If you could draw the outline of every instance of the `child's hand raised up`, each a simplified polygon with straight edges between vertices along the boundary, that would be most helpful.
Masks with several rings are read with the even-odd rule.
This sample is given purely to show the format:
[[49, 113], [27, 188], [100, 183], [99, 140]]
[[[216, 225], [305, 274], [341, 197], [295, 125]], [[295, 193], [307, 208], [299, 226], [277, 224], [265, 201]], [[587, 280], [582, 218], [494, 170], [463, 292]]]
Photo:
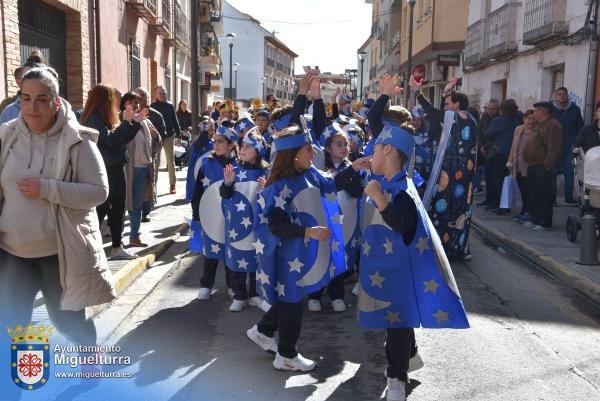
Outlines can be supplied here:
[[265, 187], [266, 181], [266, 177], [262, 176], [257, 179], [258, 184], [261, 189]]
[[230, 186], [234, 183], [235, 179], [235, 173], [231, 164], [227, 164], [227, 165], [224, 169], [224, 182], [226, 186]]

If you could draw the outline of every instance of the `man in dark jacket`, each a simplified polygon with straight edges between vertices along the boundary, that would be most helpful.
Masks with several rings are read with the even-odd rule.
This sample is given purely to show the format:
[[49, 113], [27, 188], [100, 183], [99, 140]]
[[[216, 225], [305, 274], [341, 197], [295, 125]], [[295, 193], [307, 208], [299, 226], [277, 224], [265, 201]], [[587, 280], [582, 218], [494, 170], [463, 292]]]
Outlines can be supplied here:
[[[152, 103], [151, 106], [162, 114], [165, 123], [166, 131], [163, 140], [162, 147], [165, 152], [168, 171], [169, 175], [170, 193], [174, 194], [176, 191], [175, 187], [176, 181], [174, 159], [174, 137], [180, 138], [180, 129], [176, 114], [175, 108], [172, 103], [168, 102], [166, 97], [167, 95], [166, 89], [160, 85], [156, 87], [155, 96], [156, 101]], [[160, 164], [160, 152], [158, 152], [157, 161], [157, 168]]]
[[573, 206], [577, 206], [577, 202], [573, 197], [573, 190], [574, 180], [573, 169], [571, 165], [571, 149], [576, 136], [584, 125], [581, 110], [578, 106], [570, 102], [567, 88], [561, 87], [555, 91], [555, 100], [553, 104], [553, 117], [561, 124], [563, 131], [562, 154], [556, 169], [557, 174], [563, 173], [564, 177], [565, 204]]
[[534, 114], [537, 124], [534, 130], [529, 136], [525, 144], [523, 154], [524, 160], [528, 165], [527, 173], [531, 189], [530, 196], [532, 208], [532, 218], [530, 222], [525, 223], [523, 227], [529, 227], [536, 231], [544, 231], [552, 228], [553, 208], [552, 185], [553, 175], [552, 170], [559, 161], [562, 154], [562, 125], [552, 117], [553, 105], [549, 102], [534, 103]]
[[573, 153], [578, 154], [582, 153], [580, 151], [586, 152], [593, 147], [600, 146], [600, 100], [596, 104], [595, 118], [593, 123], [585, 126], [581, 129], [574, 141], [573, 146]]
[[[485, 133], [494, 119], [498, 116], [500, 104], [499, 99], [492, 98], [483, 107], [484, 111], [480, 119], [478, 127], [478, 138], [479, 154], [477, 164], [478, 174], [483, 174], [486, 182], [486, 187], [492, 182], [491, 173], [492, 170], [491, 165], [493, 158], [485, 158], [485, 149], [489, 149], [489, 147], [483, 147], [486, 145], [485, 138]], [[478, 207], [488, 207], [491, 203], [488, 195], [489, 195], [487, 190], [485, 200], [477, 204]]]
[[495, 153], [488, 166], [490, 170], [489, 179], [486, 184], [486, 197], [490, 203], [485, 209], [486, 211], [491, 210], [499, 214], [503, 214], [509, 211], [509, 209], [499, 209], [503, 180], [506, 173], [506, 165], [510, 152], [514, 134], [514, 131], [518, 124], [516, 115], [517, 109], [516, 103], [506, 100], [500, 104], [500, 115], [492, 120], [491, 124], [486, 131], [484, 139], [487, 144], [495, 149]]

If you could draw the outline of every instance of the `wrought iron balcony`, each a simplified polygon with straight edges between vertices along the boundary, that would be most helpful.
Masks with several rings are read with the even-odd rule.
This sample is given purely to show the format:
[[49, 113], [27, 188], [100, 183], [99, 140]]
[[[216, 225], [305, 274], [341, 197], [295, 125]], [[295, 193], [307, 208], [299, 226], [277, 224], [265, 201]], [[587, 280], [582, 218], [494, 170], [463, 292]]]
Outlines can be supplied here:
[[399, 30], [398, 32], [396, 32], [392, 39], [391, 44], [391, 48], [395, 48], [400, 42], [400, 39], [401, 35]]
[[151, 18], [148, 24], [156, 33], [164, 37], [165, 39], [170, 40], [172, 37], [171, 33], [172, 31], [172, 4], [171, 0], [162, 0], [161, 3], [162, 3], [161, 12], [160, 16], [156, 18]]
[[137, 13], [139, 17], [149, 20], [156, 17], [157, 11], [157, 0], [127, 0], [127, 7], [133, 10]]
[[469, 26], [467, 29], [467, 33], [465, 42], [464, 57], [464, 64], [468, 66], [477, 65], [485, 60], [484, 52], [486, 24], [486, 20], [482, 19]]
[[568, 31], [568, 25], [565, 20], [565, 16], [566, 0], [524, 0], [524, 7], [523, 44], [533, 45], [545, 40], [565, 35]]
[[185, 47], [189, 47], [190, 43], [190, 22], [180, 6], [179, 2], [175, 2], [175, 37], [176, 41], [180, 46]]
[[484, 55], [488, 58], [492, 58], [517, 50], [516, 33], [516, 28], [517, 14], [518, 10], [521, 6], [521, 2], [514, 2], [510, 1], [491, 13], [488, 17], [485, 32], [485, 48]]

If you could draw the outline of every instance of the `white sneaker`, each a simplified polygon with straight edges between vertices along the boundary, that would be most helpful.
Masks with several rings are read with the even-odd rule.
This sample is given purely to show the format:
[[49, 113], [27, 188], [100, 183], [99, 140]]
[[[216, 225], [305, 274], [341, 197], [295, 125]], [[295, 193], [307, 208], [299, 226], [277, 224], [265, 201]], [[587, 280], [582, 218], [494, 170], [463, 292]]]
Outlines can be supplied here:
[[351, 292], [352, 292], [353, 295], [358, 296], [359, 294], [359, 285], [360, 284], [356, 283]]
[[260, 306], [259, 307], [262, 311], [267, 312], [270, 310], [271, 306], [266, 300], [262, 300], [262, 302]]
[[332, 305], [334, 312], [343, 312], [346, 310], [346, 306], [343, 299], [337, 299], [332, 301]]
[[197, 296], [198, 299], [205, 300], [209, 299], [211, 294], [212, 290], [213, 289], [209, 288], [201, 287]]
[[420, 355], [417, 350], [417, 352], [409, 361], [409, 365], [408, 372], [412, 372], [421, 369], [424, 365], [424, 363]]
[[549, 231], [550, 229], [550, 228], [539, 225], [535, 225], [537, 226], [533, 227], [533, 231]]
[[287, 371], [300, 371], [304, 372], [311, 371], [316, 367], [316, 363], [313, 361], [303, 357], [299, 352], [295, 358], [286, 358], [277, 353], [274, 362], [273, 360], [273, 365], [275, 369]]
[[112, 248], [111, 251], [111, 256], [110, 256], [112, 260], [130, 260], [134, 259], [139, 256], [138, 255], [134, 253], [128, 251], [124, 249], [122, 244], [117, 248]]
[[235, 294], [234, 291], [230, 288], [227, 289], [228, 295], [231, 297], [229, 298], [233, 298]]
[[319, 300], [308, 299], [308, 310], [311, 312], [321, 312], [321, 304]]
[[233, 300], [233, 301], [229, 309], [230, 312], [240, 312], [248, 305], [248, 301], [244, 300]]
[[528, 222], [523, 223], [523, 227], [528, 228], [535, 228], [533, 227], [537, 226], [530, 221], [526, 221]]
[[386, 401], [406, 401], [405, 382], [395, 378], [391, 378], [387, 377], [387, 388]]
[[273, 337], [269, 337], [259, 332], [256, 324], [251, 329], [247, 330], [247, 337], [256, 344], [264, 350], [275, 355], [277, 352], [278, 347], [277, 343]]

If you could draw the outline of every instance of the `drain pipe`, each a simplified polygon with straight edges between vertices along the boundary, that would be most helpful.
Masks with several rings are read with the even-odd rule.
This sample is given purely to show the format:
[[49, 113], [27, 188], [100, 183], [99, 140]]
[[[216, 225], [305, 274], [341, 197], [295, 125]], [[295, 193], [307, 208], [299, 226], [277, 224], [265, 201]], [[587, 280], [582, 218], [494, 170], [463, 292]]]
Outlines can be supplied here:
[[100, 25], [100, 21], [99, 0], [93, 0], [93, 4], [95, 24], [95, 28], [94, 32], [95, 36], [95, 60], [96, 84], [100, 83], [102, 82], [101, 61], [101, 48], [100, 31], [101, 27]]
[[589, 31], [590, 39], [587, 81], [586, 96], [584, 114], [585, 124], [591, 124], [594, 118], [594, 112], [596, 77], [596, 73], [598, 53], [598, 27], [597, 23], [598, 9], [598, 0], [588, 0], [591, 8], [593, 8], [593, 13], [591, 13], [590, 17], [586, 22], [588, 33]]

